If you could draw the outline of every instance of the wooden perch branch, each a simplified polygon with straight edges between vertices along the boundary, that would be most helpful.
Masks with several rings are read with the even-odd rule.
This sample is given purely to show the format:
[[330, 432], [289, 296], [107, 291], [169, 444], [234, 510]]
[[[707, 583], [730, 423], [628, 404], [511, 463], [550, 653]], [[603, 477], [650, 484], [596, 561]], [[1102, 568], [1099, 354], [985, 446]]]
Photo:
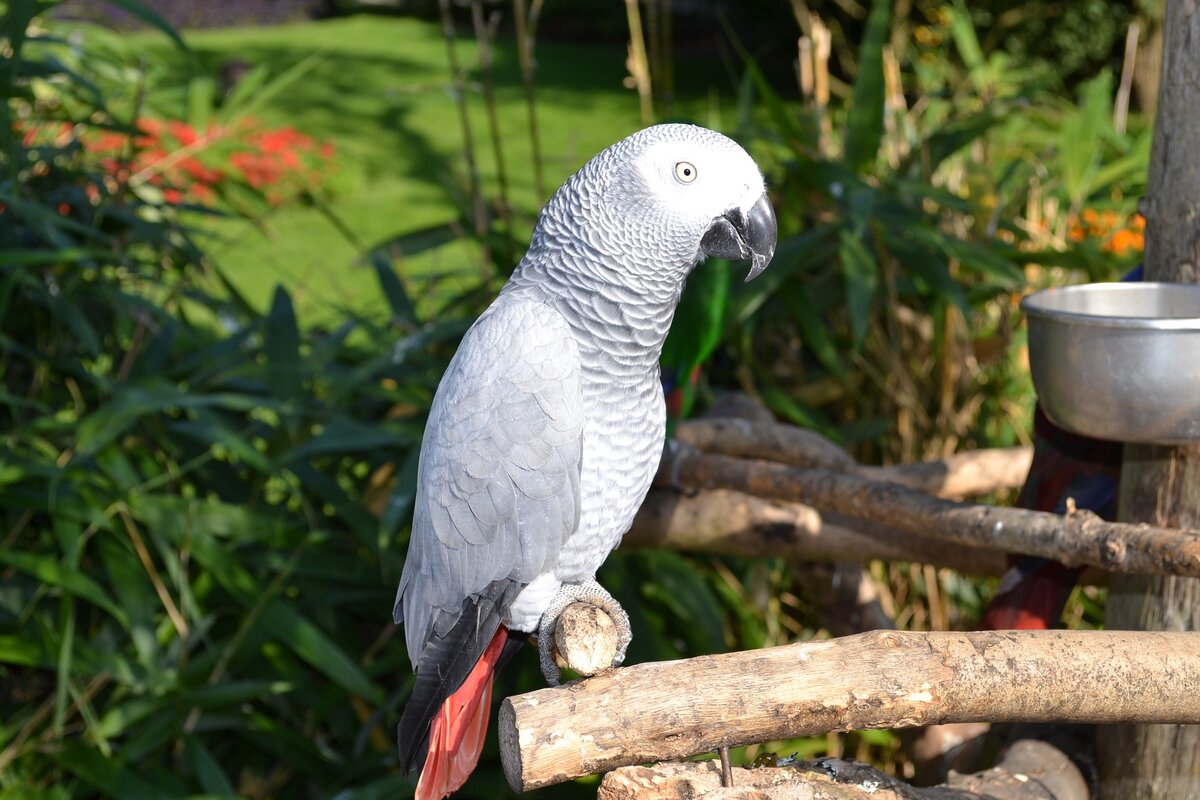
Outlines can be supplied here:
[[652, 489], [622, 543], [623, 547], [654, 547], [748, 557], [781, 557], [803, 561], [839, 561], [850, 557], [861, 562], [875, 559], [916, 561], [978, 575], [1001, 575], [1007, 566], [1003, 551], [952, 543], [837, 514], [822, 514], [808, 505], [765, 499], [735, 491], [717, 489], [688, 495], [666, 488]]
[[677, 427], [674, 439], [706, 453], [769, 461], [807, 469], [823, 469], [902, 485], [914, 490], [941, 497], [957, 499], [978, 496], [1021, 487], [1032, 461], [1032, 447], [997, 448], [964, 453], [933, 461], [885, 467], [865, 467], [823, 436], [811, 431], [767, 420], [723, 417], [686, 421]]
[[1200, 531], [1106, 522], [1086, 511], [1064, 516], [1021, 509], [965, 504], [930, 496], [899, 485], [822, 469], [800, 469], [782, 464], [701, 453], [682, 444], [663, 463], [658, 478], [686, 489], [730, 489], [761, 497], [805, 503], [821, 511], [839, 513], [884, 524], [914, 534], [957, 543], [1045, 557], [1069, 565], [1090, 565], [1121, 573], [1178, 575], [1200, 577]]
[[616, 627], [607, 613], [598, 607], [585, 603], [573, 603], [564, 610], [557, 620], [555, 628], [555, 650], [559, 666], [569, 668], [583, 676], [591, 676], [611, 667], [617, 652], [618, 642]]
[[1007, 750], [995, 768], [972, 775], [954, 775], [947, 786], [917, 788], [866, 765], [829, 757], [780, 767], [733, 770], [733, 787], [722, 787], [716, 761], [669, 763], [621, 768], [605, 776], [598, 791], [597, 800], [689, 800], [700, 796], [708, 800], [795, 800], [802, 798], [840, 800], [1088, 800], [1086, 782], [1068, 756], [1050, 744], [1034, 740], [1020, 740]]
[[505, 699], [499, 713], [499, 736], [505, 774], [514, 790], [524, 791], [623, 766], [687, 757], [729, 746], [842, 730], [908, 727], [938, 723], [975, 721], [1200, 723], [1200, 634], [1186, 633], [1079, 631], [916, 633], [877, 631], [839, 639], [627, 667], [560, 687], [541, 690]]

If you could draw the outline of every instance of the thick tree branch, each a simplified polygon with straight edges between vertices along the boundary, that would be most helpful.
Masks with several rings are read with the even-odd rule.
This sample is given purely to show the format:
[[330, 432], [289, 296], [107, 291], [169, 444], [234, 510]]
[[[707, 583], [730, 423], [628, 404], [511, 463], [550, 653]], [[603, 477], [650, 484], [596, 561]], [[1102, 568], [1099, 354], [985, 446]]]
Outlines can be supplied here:
[[555, 655], [560, 667], [566, 667], [583, 676], [590, 676], [611, 668], [618, 649], [618, 639], [616, 627], [607, 613], [597, 606], [577, 602], [567, 607], [555, 622]]
[[674, 439], [707, 453], [770, 461], [808, 469], [824, 469], [897, 484], [936, 496], [955, 499], [979, 496], [1021, 487], [1032, 460], [1032, 447], [1001, 448], [962, 453], [933, 461], [884, 467], [867, 467], [861, 465], [836, 445], [818, 433], [768, 420], [724, 417], [699, 419], [681, 423], [676, 430]]
[[946, 786], [917, 788], [864, 764], [829, 758], [778, 767], [733, 770], [733, 787], [722, 787], [716, 761], [669, 763], [621, 768], [604, 776], [596, 800], [688, 800], [699, 797], [711, 800], [795, 800], [802, 798], [821, 798], [825, 800], [1088, 800], [1087, 787], [1077, 768], [1064, 753], [1043, 741], [1023, 740], [1013, 744], [994, 768], [972, 775], [954, 775]]
[[955, 721], [1161, 722], [1199, 723], [1200, 715], [1200, 641], [1195, 634], [1089, 631], [918, 633], [880, 631], [838, 639], [670, 662], [648, 663], [602, 673], [583, 681], [505, 699], [498, 716], [501, 753], [507, 778], [514, 790], [523, 791], [622, 766], [687, 757], [723, 747], [838, 730], [905, 727]]
[[766, 499], [739, 492], [719, 489], [688, 495], [664, 487], [652, 489], [621, 546], [654, 547], [748, 557], [778, 557], [806, 561], [837, 561], [850, 557], [863, 562], [875, 559], [915, 561], [954, 569], [967, 574], [1000, 575], [1007, 568], [1003, 551], [969, 546], [904, 532], [886, 525], [835, 514], [822, 514], [806, 505]]
[[889, 525], [900, 530], [950, 542], [1045, 557], [1069, 565], [1090, 565], [1121, 573], [1200, 576], [1200, 531], [1106, 522], [1088, 511], [1062, 515], [1019, 509], [966, 504], [933, 497], [896, 484], [877, 481], [823, 469], [801, 469], [781, 464], [707, 454], [681, 444], [662, 465], [658, 478], [688, 490], [730, 489], [765, 498], [805, 503], [823, 512], [832, 512]]

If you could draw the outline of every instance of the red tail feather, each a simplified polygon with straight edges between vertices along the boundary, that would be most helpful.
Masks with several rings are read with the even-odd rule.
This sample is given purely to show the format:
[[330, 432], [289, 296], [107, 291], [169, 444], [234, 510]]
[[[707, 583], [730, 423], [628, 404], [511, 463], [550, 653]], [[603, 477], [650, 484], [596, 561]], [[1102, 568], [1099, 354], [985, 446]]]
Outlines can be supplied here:
[[443, 704], [431, 723], [428, 754], [418, 782], [414, 800], [441, 800], [462, 786], [476, 766], [482, 750], [488, 723], [494, 670], [508, 637], [508, 631], [501, 626], [464, 682]]

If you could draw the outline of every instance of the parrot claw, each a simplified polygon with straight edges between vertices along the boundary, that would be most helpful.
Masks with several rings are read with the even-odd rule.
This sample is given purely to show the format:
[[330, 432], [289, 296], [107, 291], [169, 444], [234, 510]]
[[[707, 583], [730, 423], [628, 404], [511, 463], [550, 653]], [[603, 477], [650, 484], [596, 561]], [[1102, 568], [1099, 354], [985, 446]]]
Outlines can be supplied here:
[[538, 647], [541, 670], [549, 686], [558, 686], [561, 681], [561, 673], [554, 659], [554, 632], [559, 617], [568, 606], [577, 602], [593, 605], [605, 611], [612, 620], [617, 632], [617, 652], [611, 666], [616, 667], [623, 663], [627, 648], [633, 636], [628, 615], [612, 595], [593, 579], [580, 584], [562, 584], [541, 617], [538, 629]]

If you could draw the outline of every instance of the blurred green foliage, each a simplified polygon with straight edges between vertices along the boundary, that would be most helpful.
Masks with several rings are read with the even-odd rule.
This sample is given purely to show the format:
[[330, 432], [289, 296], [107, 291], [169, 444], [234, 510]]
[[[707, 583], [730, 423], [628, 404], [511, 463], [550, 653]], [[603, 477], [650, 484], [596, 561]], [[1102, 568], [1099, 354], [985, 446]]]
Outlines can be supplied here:
[[[117, 48], [88, 48], [34, 19], [53, 2], [7, 2], [0, 35], [11, 51], [1, 72], [0, 322], [0, 797], [378, 797], [403, 795], [413, 782], [396, 770], [392, 729], [411, 682], [407, 658], [389, 618], [413, 498], [417, 445], [432, 392], [457, 341], [484, 302], [494, 275], [461, 293], [419, 292], [397, 272], [390, 246], [360, 248], [374, 301], [315, 324], [301, 316], [288, 289], [276, 288], [267, 307], [248, 301], [196, 241], [216, 210], [170, 206], [157, 188], [107, 171], [79, 144], [85, 130], [124, 136], [126, 161], [137, 154], [136, 122], [144, 107], [162, 103], [204, 114], [242, 112], [308, 74], [308, 65], [270, 79], [264, 72], [222, 107], [211, 85], [163, 99]], [[1021, 439], [1031, 401], [1013, 300], [1030, 283], [1112, 276], [1134, 259], [1109, 252], [1104, 241], [1072, 236], [1087, 208], [1129, 215], [1144, 178], [1149, 133], [1133, 121], [1123, 133], [1112, 124], [1112, 80], [1103, 73], [1066, 99], [1001, 49], [985, 53], [964, 5], [944, 6], [935, 43], [897, 54], [902, 91], [889, 84], [890, 7], [877, 2], [865, 24], [850, 104], [823, 108], [786, 99], [746, 55], [738, 133], [768, 170], [782, 235], [776, 263], [757, 282], [725, 292], [696, 280], [675, 337], [679, 364], [702, 367], [701, 392], [737, 385], [763, 397], [780, 416], [826, 431], [876, 462]], [[631, 662], [770, 645], [818, 633], [783, 563], [618, 550], [599, 576], [630, 612], [636, 632]], [[901, 622], [916, 629], [941, 621], [967, 625], [986, 599], [986, 585], [944, 571], [878, 563], [872, 569]], [[844, 752], [896, 766], [898, 742], [875, 732], [773, 745], [805, 756]], [[493, 742], [464, 796], [506, 795]], [[500, 696], [540, 685], [533, 658], [524, 658], [500, 679]], [[422, 229], [400, 243], [406, 252], [445, 245], [454, 229]], [[1099, 614], [1094, 593], [1079, 595], [1071, 611], [1086, 625]], [[547, 789], [546, 797], [588, 796], [595, 783]], [[241, 204], [218, 212], [236, 220]]]
[[1121, 220], [1131, 219], [1144, 185], [1151, 131], [1134, 121], [1124, 133], [1114, 129], [1112, 79], [1107, 71], [1080, 85], [1074, 103], [1049, 91], [1043, 75], [999, 51], [985, 57], [964, 4], [945, 5], [942, 26], [932, 45], [896, 55], [887, 47], [889, 3], [874, 3], [859, 53], [858, 73], [847, 110], [787, 103], [749, 59], [739, 134], [765, 166], [780, 220], [781, 240], [773, 267], [753, 284], [739, 285], [731, 295], [724, 349], [713, 362], [712, 385], [736, 385], [764, 399], [780, 418], [821, 430], [851, 447], [866, 461], [908, 461], [947, 454], [961, 448], [1014, 444], [1026, 436], [1034, 396], [1020, 356], [1024, 343], [1015, 304], [1026, 287], [1067, 278], [1112, 279], [1137, 262], [1140, 252], [1114, 253], [1102, 239], [1076, 236], [1084, 210], [1106, 209]]

